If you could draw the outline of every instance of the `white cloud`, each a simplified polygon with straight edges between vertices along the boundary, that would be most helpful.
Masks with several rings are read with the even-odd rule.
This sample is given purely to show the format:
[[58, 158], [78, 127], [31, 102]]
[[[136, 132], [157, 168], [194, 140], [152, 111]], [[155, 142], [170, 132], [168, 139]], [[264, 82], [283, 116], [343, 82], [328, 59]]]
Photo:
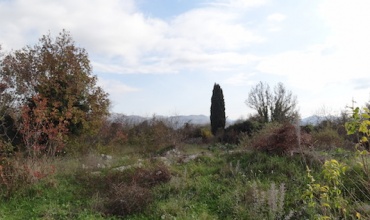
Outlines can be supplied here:
[[102, 87], [105, 92], [109, 93], [110, 99], [113, 100], [119, 100], [121, 99], [123, 95], [125, 95], [129, 93], [141, 91], [139, 90], [141, 89], [137, 88], [131, 87], [117, 80], [115, 80], [99, 78], [97, 84], [98, 86]]
[[[131, 65], [125, 64], [127, 65], [122, 65], [114, 63], [110, 63], [109, 61], [103, 62], [91, 62], [94, 67], [94, 71], [106, 73], [123, 74], [171, 74], [178, 73], [178, 71], [173, 67], [167, 63], [166, 63], [159, 60], [152, 63], [147, 64], [143, 63]], [[152, 59], [156, 60], [155, 58]]]
[[[267, 2], [262, 0], [255, 0], [249, 1], [237, 0], [217, 1], [217, 6], [210, 4], [202, 8], [194, 9], [179, 15], [168, 21], [147, 17], [136, 8], [134, 0], [121, 1], [117, 0], [106, 1], [102, 0], [82, 0], [78, 1], [68, 0], [59, 1], [27, 0], [0, 1], [0, 25], [3, 29], [0, 33], [0, 40], [5, 50], [14, 49], [34, 44], [41, 35], [50, 32], [54, 36], [63, 29], [70, 31], [78, 46], [85, 47], [92, 56], [94, 70], [121, 73], [176, 73], [183, 69], [200, 69], [204, 72], [205, 64], [215, 64], [214, 68], [218, 70], [227, 69], [232, 65], [251, 60], [252, 55], [244, 54], [243, 50], [252, 44], [264, 42], [264, 38], [260, 36], [245, 24], [244, 17], [244, 12], [239, 11], [240, 7], [244, 8], [261, 6]], [[226, 9], [219, 4], [224, 4], [231, 6]]]
[[366, 12], [370, 11], [370, 2], [357, 0], [350, 3], [347, 1], [326, 0], [320, 7], [320, 12], [324, 20], [331, 30], [326, 41], [321, 44], [312, 45], [303, 50], [289, 51], [274, 55], [267, 56], [261, 61], [257, 67], [259, 71], [286, 77], [293, 84], [301, 88], [319, 90], [323, 89], [330, 84], [343, 84], [349, 82], [355, 82], [351, 79], [358, 78], [363, 78], [367, 77], [370, 69], [370, 62], [368, 62], [370, 55], [370, 32], [368, 28], [370, 25], [370, 15]]
[[242, 54], [229, 52], [221, 53], [223, 52], [213, 54], [203, 53], [198, 54], [189, 52], [183, 52], [179, 53], [177, 57], [171, 58], [174, 59], [169, 62], [181, 69], [194, 69], [196, 68], [205, 71], [219, 72], [230, 71], [241, 66], [251, 65], [255, 62], [259, 60], [260, 58], [254, 55], [248, 54]]
[[228, 7], [240, 9], [247, 9], [264, 5], [267, 3], [267, 0], [220, 0], [210, 3], [211, 5], [215, 6]]
[[286, 19], [286, 15], [279, 13], [272, 13], [274, 14], [270, 14], [267, 18], [268, 21], [273, 22], [281, 22], [285, 20]]
[[253, 85], [257, 83], [253, 80], [251, 80], [251, 77], [255, 75], [255, 73], [249, 73], [251, 74], [244, 73], [240, 73], [235, 75], [234, 75], [224, 81], [224, 83], [234, 86], [240, 86]]
[[125, 104], [123, 104], [123, 100], [130, 96], [125, 96], [129, 94], [132, 96], [134, 92], [135, 93], [142, 91], [140, 88], [137, 88], [129, 86], [123, 83], [118, 80], [108, 79], [104, 79], [100, 77], [98, 80], [97, 85], [101, 87], [103, 90], [109, 94], [109, 98], [111, 102], [111, 107], [121, 109], [118, 111], [122, 111], [122, 110], [127, 108]]
[[327, 40], [329, 42], [334, 45], [343, 53], [352, 54], [359, 58], [364, 56], [368, 56], [370, 52], [370, 31], [368, 27], [370, 26], [370, 14], [368, 13], [370, 10], [370, 2], [366, 0], [355, 0], [350, 2], [342, 0], [335, 1], [331, 0], [325, 0], [320, 6], [319, 11], [325, 22], [331, 30], [331, 34]]
[[319, 12], [322, 20], [327, 26], [329, 31], [326, 39], [321, 44], [309, 45], [305, 49], [288, 51], [273, 55], [269, 55], [263, 58], [255, 68], [262, 73], [268, 73], [286, 79], [288, 84], [296, 90], [304, 91], [303, 96], [307, 96], [301, 104], [301, 110], [306, 116], [315, 112], [307, 112], [314, 106], [320, 104], [328, 105], [334, 108], [337, 112], [344, 109], [345, 103], [350, 104], [351, 99], [355, 98], [360, 105], [369, 99], [369, 84], [364, 82], [370, 81], [369, 73], [370, 67], [369, 56], [370, 58], [370, 31], [368, 28], [370, 25], [370, 2], [365, 0], [358, 0], [349, 2], [342, 0], [327, 0], [320, 3]]
[[145, 52], [155, 46], [162, 37], [162, 31], [166, 28], [166, 24], [158, 19], [147, 18], [135, 9], [135, 2], [132, 0], [119, 1], [119, 0], [106, 1], [102, 0], [83, 0], [77, 1], [69, 0], [57, 1], [34, 0], [26, 1], [17, 0], [13, 1], [6, 1], [1, 2], [0, 13], [0, 23], [2, 27], [2, 33], [0, 33], [0, 41], [6, 42], [6, 47], [16, 49], [32, 42], [26, 42], [29, 37], [29, 32], [34, 33], [36, 39], [50, 30], [53, 35], [65, 28], [72, 33], [74, 39], [88, 49], [88, 51], [101, 54], [108, 57], [114, 57], [119, 56], [129, 63], [137, 63], [140, 56]]
[[267, 31], [270, 32], [278, 32], [282, 30], [281, 23], [286, 19], [286, 15], [279, 13], [275, 13], [268, 15], [267, 18], [266, 17], [268, 27]]
[[183, 43], [184, 48], [180, 48], [190, 51], [203, 50], [232, 50], [244, 48], [252, 43], [262, 42], [263, 38], [257, 35], [251, 30], [247, 29], [242, 23], [238, 13], [226, 11], [221, 9], [213, 8], [204, 8], [200, 9], [196, 9], [183, 14], [175, 18], [171, 23], [171, 28], [168, 34], [169, 40], [179, 40], [178, 43]]

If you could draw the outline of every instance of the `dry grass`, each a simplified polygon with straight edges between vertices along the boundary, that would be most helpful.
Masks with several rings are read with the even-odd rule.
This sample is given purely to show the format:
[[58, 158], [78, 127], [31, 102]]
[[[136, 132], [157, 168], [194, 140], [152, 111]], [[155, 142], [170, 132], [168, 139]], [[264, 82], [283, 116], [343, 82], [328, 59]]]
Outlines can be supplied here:
[[146, 188], [135, 185], [117, 184], [119, 185], [113, 185], [109, 193], [109, 198], [106, 202], [105, 206], [105, 210], [106, 214], [111, 215], [119, 216], [123, 217], [131, 214], [143, 211], [146, 207], [152, 200], [152, 194], [150, 190]]
[[7, 198], [11, 197], [13, 193], [26, 187], [27, 186], [34, 184], [40, 180], [53, 175], [56, 171], [55, 165], [53, 164], [51, 159], [47, 157], [35, 158], [31, 157], [23, 158], [21, 156], [17, 156], [10, 159], [4, 160], [0, 168], [0, 195]]

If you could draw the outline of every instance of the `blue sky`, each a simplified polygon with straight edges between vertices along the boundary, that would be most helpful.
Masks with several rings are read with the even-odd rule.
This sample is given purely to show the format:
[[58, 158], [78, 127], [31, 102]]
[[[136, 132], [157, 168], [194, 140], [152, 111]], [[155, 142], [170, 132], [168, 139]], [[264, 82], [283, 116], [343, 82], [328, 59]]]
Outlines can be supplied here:
[[226, 106], [226, 115], [234, 120], [255, 113], [245, 105], [249, 90], [260, 81], [266, 82], [272, 87], [280, 81], [297, 96], [301, 116], [306, 117], [313, 114], [337, 114], [355, 99], [359, 106], [370, 100], [370, 5], [368, 0], [299, 0], [133, 0], [60, 0], [56, 1], [42, 0], [0, 0], [0, 43], [5, 52], [35, 44], [42, 35], [50, 32], [55, 37], [63, 28], [70, 32], [77, 45], [87, 50], [93, 67], [93, 73], [98, 76], [100, 85], [109, 93], [112, 101], [112, 112], [150, 116], [154, 114], [161, 115], [183, 115], [200, 114], [209, 115], [212, 90], [214, 83], [220, 84], [224, 94]]

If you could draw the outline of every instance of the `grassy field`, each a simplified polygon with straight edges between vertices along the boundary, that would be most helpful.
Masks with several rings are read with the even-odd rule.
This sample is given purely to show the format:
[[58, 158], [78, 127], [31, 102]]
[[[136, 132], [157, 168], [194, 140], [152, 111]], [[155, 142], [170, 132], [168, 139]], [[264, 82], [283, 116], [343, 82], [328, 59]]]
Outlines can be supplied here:
[[[51, 160], [47, 159], [28, 163], [43, 170], [54, 168], [48, 174], [33, 181], [18, 182], [11, 196], [2, 199], [0, 205], [0, 219], [166, 219], [318, 219], [322, 216], [336, 217], [343, 216], [349, 219], [368, 219], [370, 214], [368, 194], [360, 183], [363, 173], [357, 165], [354, 153], [340, 149], [329, 151], [307, 151], [303, 154], [280, 156], [246, 149], [239, 146], [225, 146], [221, 144], [211, 145], [185, 145], [178, 149], [169, 148], [159, 154], [143, 155], [133, 151], [117, 153], [108, 159], [98, 154], [90, 154], [80, 158], [64, 157]], [[334, 158], [341, 163], [350, 165], [336, 186], [341, 190], [340, 195], [331, 193], [333, 187], [323, 174], [323, 163]], [[330, 191], [314, 192], [315, 197], [322, 197], [324, 193], [329, 194], [328, 207], [318, 199], [315, 206], [310, 207], [304, 196], [312, 182], [307, 173], [307, 165], [316, 183], [328, 187]], [[345, 202], [335, 207], [331, 198], [343, 198]], [[336, 212], [344, 209], [348, 212], [344, 215]], [[19, 181], [26, 177], [19, 176]]]

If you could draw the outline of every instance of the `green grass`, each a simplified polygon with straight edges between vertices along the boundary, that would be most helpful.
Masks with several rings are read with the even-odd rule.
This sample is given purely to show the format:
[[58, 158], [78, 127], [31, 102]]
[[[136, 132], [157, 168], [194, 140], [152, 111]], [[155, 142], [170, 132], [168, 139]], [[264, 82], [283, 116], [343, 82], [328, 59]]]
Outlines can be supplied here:
[[[303, 210], [302, 195], [309, 182], [305, 168], [308, 163], [316, 180], [322, 181], [320, 174], [321, 170], [320, 162], [312, 162], [312, 158], [304, 157], [299, 155], [291, 156], [275, 156], [260, 152], [247, 151], [231, 153], [226, 150], [220, 149], [209, 151], [204, 146], [197, 148], [189, 145], [187, 152], [206, 153], [187, 163], [173, 164], [169, 167], [172, 177], [169, 182], [160, 184], [150, 188], [152, 199], [150, 204], [139, 211], [126, 216], [126, 219], [278, 219], [293, 213], [293, 219], [310, 218], [309, 214]], [[0, 200], [0, 219], [120, 219], [105, 213], [104, 203], [109, 197], [108, 191], [112, 185], [121, 183], [130, 184], [135, 177], [135, 169], [130, 169], [120, 173], [107, 168], [102, 170], [100, 174], [92, 174], [90, 170], [84, 170], [80, 168], [81, 159], [66, 158], [55, 163], [58, 168], [57, 173], [43, 179], [35, 184], [25, 187], [17, 192], [8, 200], [4, 199]], [[113, 160], [114, 167], [121, 165], [127, 165], [139, 159], [144, 159], [143, 166], [148, 169], [159, 163], [147, 158], [140, 158], [136, 152], [132, 157], [126, 155]], [[283, 183], [285, 188], [283, 210], [279, 213], [273, 211], [273, 189], [279, 188]], [[338, 158], [347, 162], [353, 161], [346, 151], [338, 151], [321, 154], [328, 158]], [[352, 189], [353, 182], [350, 176], [346, 176], [344, 180], [353, 193], [362, 193], [357, 189]], [[360, 169], [356, 168], [348, 172], [351, 176], [359, 175]], [[256, 194], [264, 201], [256, 202]], [[360, 198], [365, 201], [366, 197]]]
[[90, 199], [85, 197], [80, 193], [83, 189], [72, 180], [71, 177], [62, 176], [54, 178], [52, 182], [51, 179], [46, 179], [20, 192], [19, 192], [7, 201], [2, 201], [0, 208], [0, 218], [3, 219], [99, 219], [103, 219], [99, 213], [88, 211]]

